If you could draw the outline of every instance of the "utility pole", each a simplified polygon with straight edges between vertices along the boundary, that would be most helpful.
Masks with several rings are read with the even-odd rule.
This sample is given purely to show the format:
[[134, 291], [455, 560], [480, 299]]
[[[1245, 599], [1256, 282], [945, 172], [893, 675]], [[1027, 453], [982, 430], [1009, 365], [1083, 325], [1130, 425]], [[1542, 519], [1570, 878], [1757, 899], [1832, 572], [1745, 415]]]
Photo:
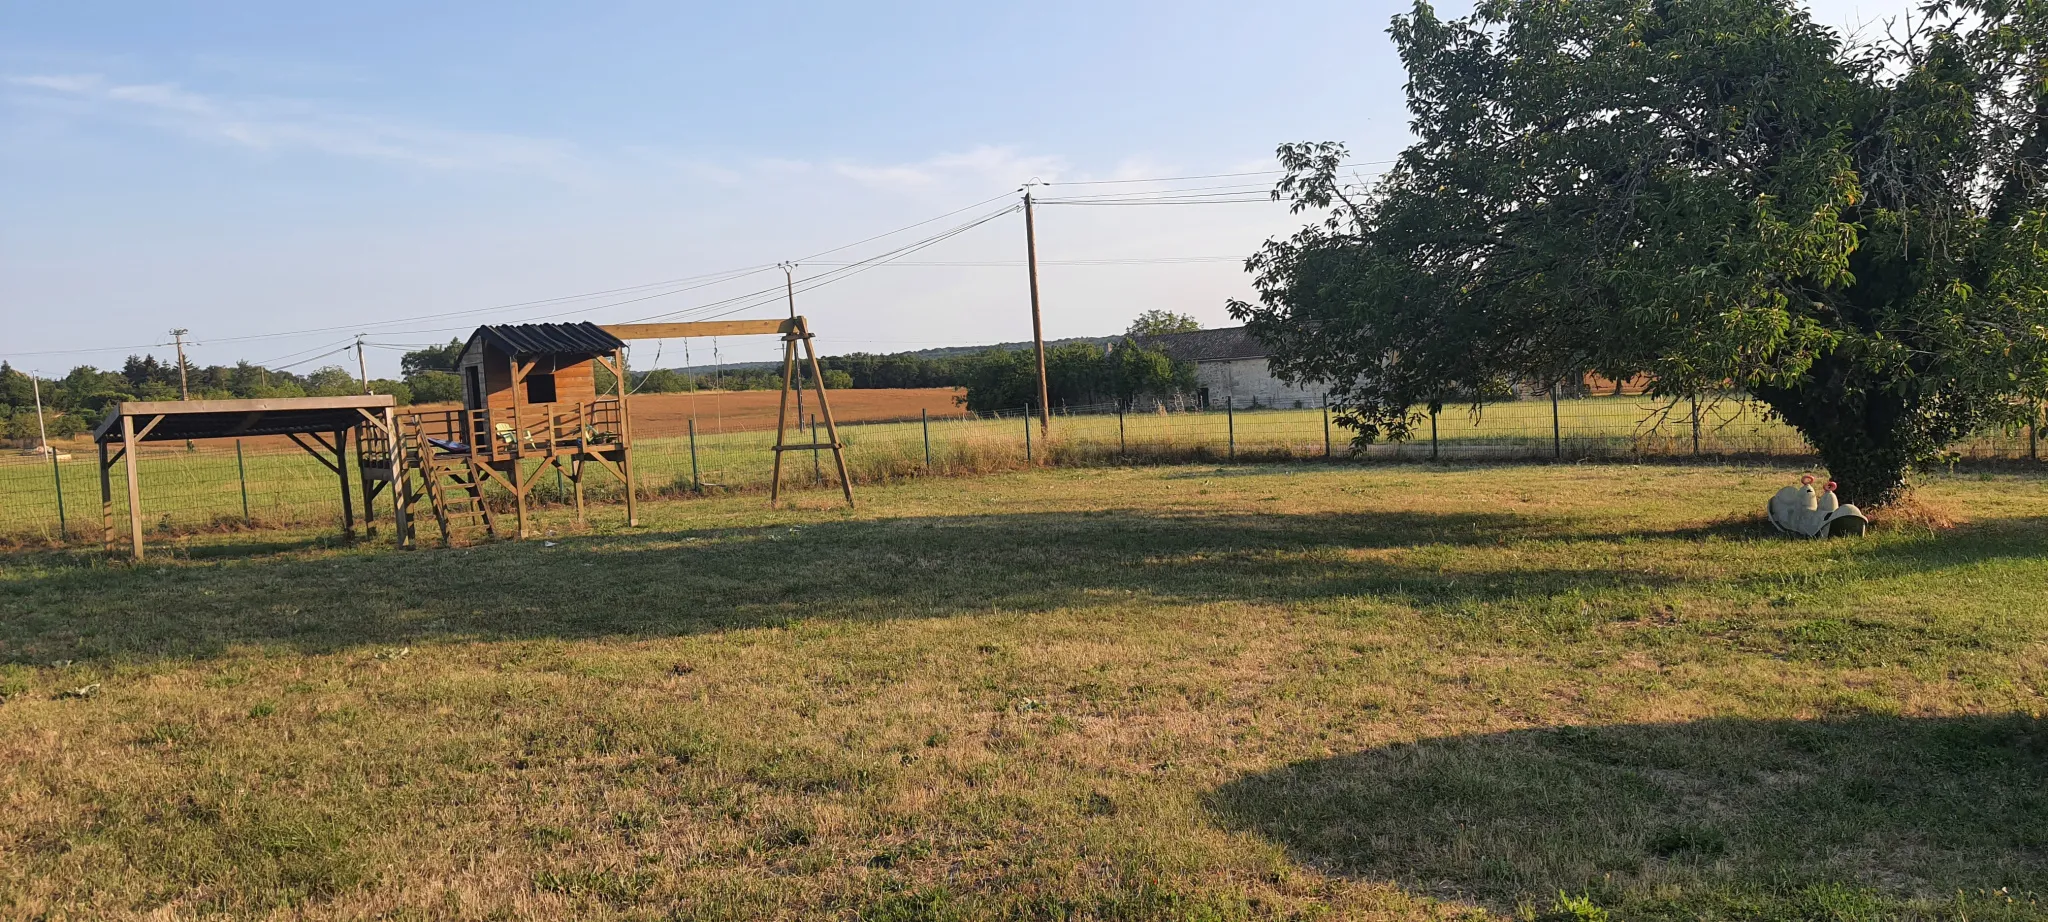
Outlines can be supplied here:
[[367, 377], [366, 362], [364, 355], [364, 334], [358, 333], [356, 337], [355, 348], [358, 354], [359, 368], [359, 374], [363, 389], [363, 393], [367, 395], [371, 393]]
[[47, 439], [47, 432], [43, 408], [40, 401], [39, 380], [39, 374], [31, 372], [32, 389], [36, 405], [40, 444], [43, 451], [54, 458], [55, 450], [50, 448]]
[[186, 362], [182, 339], [183, 336], [188, 334], [189, 330], [184, 328], [178, 328], [170, 331], [173, 336], [177, 351], [177, 357], [181, 389], [181, 400], [189, 402], [189, 390], [187, 378]]
[[[792, 322], [796, 317], [793, 288], [793, 270], [797, 264], [789, 262], [784, 262], [779, 264], [785, 273], [789, 312]], [[796, 418], [799, 422], [799, 428], [804, 417], [803, 390], [801, 384], [802, 368], [800, 364], [797, 372], [798, 384], [796, 391]], [[822, 389], [822, 379], [818, 384]]]
[[1041, 434], [1049, 443], [1049, 401], [1035, 245], [1035, 233], [1031, 186], [1035, 183], [1027, 183], [1024, 188], [1023, 202], [1027, 237], [1027, 257], [1034, 342], [1039, 393]]

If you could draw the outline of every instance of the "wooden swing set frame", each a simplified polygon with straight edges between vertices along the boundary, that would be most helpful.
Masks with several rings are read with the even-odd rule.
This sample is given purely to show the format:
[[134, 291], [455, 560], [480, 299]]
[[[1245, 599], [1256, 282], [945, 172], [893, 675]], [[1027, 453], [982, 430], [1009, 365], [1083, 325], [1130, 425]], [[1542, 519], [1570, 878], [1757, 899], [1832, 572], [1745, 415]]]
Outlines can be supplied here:
[[[778, 504], [784, 453], [792, 451], [831, 450], [845, 500], [851, 508], [854, 502], [849, 474], [815, 350], [813, 335], [803, 315], [783, 320], [746, 320], [600, 325], [604, 331], [622, 340], [666, 339], [750, 335], [779, 335], [783, 341], [783, 384], [779, 406], [770, 500], [771, 506]], [[790, 395], [799, 388], [799, 350], [801, 346], [803, 362], [808, 366], [825, 426], [828, 441], [797, 444], [788, 441]]]

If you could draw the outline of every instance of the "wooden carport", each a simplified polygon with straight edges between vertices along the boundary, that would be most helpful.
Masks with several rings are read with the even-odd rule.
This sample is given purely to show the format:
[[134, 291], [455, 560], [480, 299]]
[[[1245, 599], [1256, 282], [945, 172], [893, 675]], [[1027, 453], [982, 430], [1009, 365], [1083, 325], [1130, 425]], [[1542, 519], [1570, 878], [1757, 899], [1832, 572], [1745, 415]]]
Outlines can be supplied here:
[[[93, 432], [99, 451], [104, 540], [110, 553], [114, 546], [111, 467], [117, 461], [125, 461], [130, 533], [134, 559], [143, 559], [144, 547], [137, 450], [140, 443], [286, 435], [337, 475], [342, 503], [344, 535], [353, 538], [355, 521], [346, 456], [349, 431], [366, 424], [383, 432], [387, 438], [395, 435], [394, 398], [386, 394], [341, 397], [168, 401], [128, 401], [119, 403]], [[400, 535], [406, 534], [406, 503], [396, 503], [396, 526]], [[368, 522], [373, 495], [365, 481], [365, 517]]]

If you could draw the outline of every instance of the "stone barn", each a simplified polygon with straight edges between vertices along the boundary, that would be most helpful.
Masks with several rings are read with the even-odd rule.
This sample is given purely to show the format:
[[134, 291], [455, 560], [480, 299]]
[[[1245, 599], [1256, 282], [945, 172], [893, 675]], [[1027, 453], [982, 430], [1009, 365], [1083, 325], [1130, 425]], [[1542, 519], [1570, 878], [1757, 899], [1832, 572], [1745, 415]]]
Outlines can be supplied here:
[[1325, 389], [1312, 384], [1303, 388], [1290, 385], [1277, 378], [1268, 367], [1268, 349], [1240, 326], [1183, 333], [1149, 335], [1138, 339], [1142, 346], [1164, 352], [1175, 360], [1190, 362], [1196, 366], [1197, 390], [1183, 399], [1187, 404], [1198, 407], [1275, 408], [1320, 407], [1325, 397]]

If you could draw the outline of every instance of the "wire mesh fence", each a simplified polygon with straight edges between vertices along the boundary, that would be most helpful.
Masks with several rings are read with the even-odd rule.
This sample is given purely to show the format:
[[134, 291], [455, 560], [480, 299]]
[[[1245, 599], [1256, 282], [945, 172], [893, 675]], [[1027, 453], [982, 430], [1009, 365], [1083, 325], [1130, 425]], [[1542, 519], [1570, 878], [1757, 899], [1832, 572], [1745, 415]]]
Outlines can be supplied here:
[[[1420, 415], [1410, 439], [1359, 445], [1324, 407], [1248, 408], [1226, 404], [1200, 409], [1121, 412], [1115, 404], [1055, 410], [1050, 440], [1040, 432], [1035, 410], [840, 424], [851, 477], [857, 483], [999, 471], [1039, 464], [1076, 464], [1309, 460], [1372, 461], [1752, 459], [1809, 460], [1813, 452], [1801, 436], [1751, 402], [1734, 396], [1671, 403], [1637, 396], [1552, 400], [1539, 397]], [[149, 444], [136, 455], [146, 528], [154, 533], [339, 523], [342, 509], [337, 475], [283, 439]], [[103, 508], [96, 447], [84, 442], [57, 456], [11, 453], [0, 457], [0, 540], [11, 544], [99, 542], [104, 521], [125, 534], [129, 515], [122, 464], [110, 470], [112, 505]], [[774, 471], [773, 428], [702, 431], [693, 423], [685, 434], [637, 438], [633, 450], [636, 483], [651, 496], [766, 488]], [[1953, 460], [2041, 463], [2040, 422], [1980, 433], [1954, 448]], [[783, 484], [794, 489], [837, 486], [830, 451], [797, 451], [784, 454]], [[558, 472], [542, 471], [531, 498], [544, 517], [572, 491]], [[620, 498], [620, 486], [592, 478], [586, 496], [597, 503]], [[816, 419], [804, 419], [805, 432], [790, 437], [800, 443], [829, 441]], [[360, 505], [360, 482], [350, 469], [350, 489]], [[376, 517], [389, 519], [388, 497]]]

